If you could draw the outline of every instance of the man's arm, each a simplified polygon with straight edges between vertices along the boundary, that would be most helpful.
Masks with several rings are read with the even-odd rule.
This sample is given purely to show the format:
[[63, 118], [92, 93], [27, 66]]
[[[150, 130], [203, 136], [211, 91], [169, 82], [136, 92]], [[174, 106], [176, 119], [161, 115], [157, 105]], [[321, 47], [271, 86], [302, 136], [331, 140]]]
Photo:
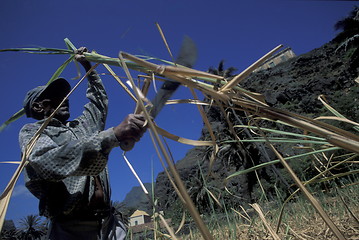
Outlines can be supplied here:
[[[28, 159], [29, 161], [29, 166], [34, 169], [38, 178], [54, 181], [58, 181], [70, 176], [79, 176], [98, 175], [106, 166], [111, 149], [119, 145], [118, 141], [112, 129], [107, 130], [76, 140], [71, 140], [70, 135], [64, 136], [64, 144], [58, 145], [49, 135], [46, 130], [41, 135], [37, 141], [35, 146]], [[20, 131], [19, 139], [22, 152], [24, 152], [25, 147], [37, 130], [39, 125], [37, 124], [27, 124]]]
[[[108, 100], [106, 92], [101, 79], [99, 77], [95, 71], [92, 71], [89, 75], [89, 85], [86, 96], [90, 99], [90, 103], [85, 105], [85, 110], [83, 114], [84, 118], [84, 121], [90, 120], [94, 125], [98, 126], [98, 130], [103, 130], [105, 125], [108, 107]], [[146, 130], [146, 126], [144, 126], [145, 119], [142, 115], [138, 114], [129, 114], [119, 125], [113, 128], [115, 134], [118, 140], [121, 141], [131, 139], [138, 142]], [[75, 57], [76, 61], [82, 64], [87, 73], [91, 69], [92, 65], [85, 57], [83, 53], [88, 51], [83, 47], [79, 48]]]
[[[88, 75], [88, 86], [86, 96], [90, 101], [84, 106], [84, 110], [82, 115], [79, 118], [75, 119], [86, 126], [86, 127], [91, 126], [91, 129], [87, 129], [91, 132], [100, 131], [104, 129], [108, 110], [108, 97], [101, 79], [95, 70], [92, 70]], [[85, 47], [80, 47], [75, 55], [75, 60], [79, 62], [84, 68], [87, 73], [90, 70], [92, 66], [90, 62], [86, 59], [83, 53], [88, 51]]]

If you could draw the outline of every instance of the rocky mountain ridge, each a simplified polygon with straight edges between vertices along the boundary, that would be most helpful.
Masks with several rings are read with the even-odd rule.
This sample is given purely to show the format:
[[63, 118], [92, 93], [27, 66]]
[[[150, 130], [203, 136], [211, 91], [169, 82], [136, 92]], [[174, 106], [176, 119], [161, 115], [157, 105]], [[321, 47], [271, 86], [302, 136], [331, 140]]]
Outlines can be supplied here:
[[[353, 32], [347, 31], [344, 25], [344, 31], [330, 42], [307, 53], [295, 57], [272, 68], [253, 73], [248, 78], [241, 82], [241, 87], [250, 91], [260, 93], [264, 96], [268, 105], [312, 118], [325, 115], [332, 115], [317, 98], [322, 94], [328, 103], [349, 119], [355, 121], [359, 120], [359, 82], [357, 82], [359, 73], [359, 48], [358, 37], [353, 41]], [[281, 165], [274, 165], [261, 169], [255, 173], [244, 174], [224, 183], [224, 179], [229, 175], [240, 170], [246, 169], [254, 165], [275, 159], [275, 155], [263, 145], [250, 143], [240, 146], [230, 141], [230, 132], [223, 112], [219, 109], [214, 107], [204, 107], [212, 128], [220, 145], [220, 149], [210, 173], [208, 173], [209, 165], [209, 158], [213, 150], [208, 147], [195, 147], [187, 152], [184, 158], [176, 162], [176, 167], [192, 198], [202, 214], [214, 209], [213, 198], [207, 196], [209, 192], [218, 198], [221, 202], [232, 206], [239, 205], [243, 206], [259, 198], [258, 189], [258, 178], [261, 178], [261, 187], [265, 189], [267, 195], [274, 198], [278, 191], [286, 191], [291, 188], [291, 180], [282, 173]], [[178, 197], [164, 172], [160, 172], [156, 178], [155, 195], [158, 200], [158, 206], [172, 217], [183, 216]], [[226, 113], [234, 124], [248, 124], [249, 118], [245, 113], [238, 111], [230, 111]], [[302, 150], [279, 143], [276, 147], [286, 156], [300, 153]], [[303, 174], [308, 170], [307, 163], [304, 158], [297, 167], [298, 172]], [[331, 122], [331, 124], [352, 132], [352, 126], [338, 122]], [[200, 140], [206, 140], [210, 139], [208, 130], [203, 127]], [[237, 133], [239, 137], [244, 139], [251, 136], [243, 130]], [[227, 75], [233, 68], [228, 71], [221, 71]], [[264, 123], [266, 127], [271, 127], [269, 123]], [[284, 125], [283, 130], [289, 130]], [[346, 39], [351, 41], [344, 44]], [[354, 25], [359, 23], [358, 18]], [[355, 17], [359, 16], [357, 10]]]
[[[358, 66], [352, 54], [355, 50], [340, 49], [340, 44], [335, 39], [321, 47], [291, 59], [272, 68], [254, 73], [241, 83], [241, 87], [251, 91], [260, 93], [264, 95], [268, 104], [274, 107], [287, 110], [295, 113], [314, 118], [323, 115], [331, 115], [317, 98], [323, 94], [330, 105], [352, 120], [357, 121], [359, 116], [359, 85], [354, 81], [358, 76]], [[176, 163], [177, 170], [185, 183], [190, 195], [201, 212], [208, 211], [210, 200], [204, 190], [210, 188], [212, 193], [225, 199], [223, 179], [236, 171], [247, 168], [255, 164], [265, 162], [263, 154], [259, 151], [258, 146], [251, 144], [244, 146], [245, 152], [229, 144], [224, 144], [218, 154], [210, 177], [204, 181], [202, 173], [206, 173], [208, 169], [209, 148], [203, 147], [195, 147], [188, 152], [185, 157]], [[252, 173], [239, 177], [234, 181], [228, 182], [227, 188], [236, 193], [236, 204], [250, 203], [256, 197], [254, 188], [257, 183]], [[156, 180], [156, 196], [162, 209], [171, 211], [178, 198], [164, 172], [160, 172]], [[219, 140], [224, 140], [229, 133], [227, 124], [223, 115], [218, 109], [206, 109], [212, 127]], [[256, 173], [270, 185], [273, 184], [273, 178], [279, 174], [277, 169], [264, 169]], [[209, 139], [208, 132], [204, 127], [201, 139]], [[295, 153], [292, 149], [281, 148], [288, 155]], [[243, 117], [241, 121], [246, 122], [245, 115], [238, 113], [237, 117]], [[335, 122], [340, 127], [350, 130], [348, 126]], [[267, 158], [274, 159], [274, 155], [269, 152]], [[288, 184], [287, 179], [282, 179], [282, 184]], [[269, 187], [268, 193], [274, 190]], [[227, 198], [233, 199], [233, 195]]]

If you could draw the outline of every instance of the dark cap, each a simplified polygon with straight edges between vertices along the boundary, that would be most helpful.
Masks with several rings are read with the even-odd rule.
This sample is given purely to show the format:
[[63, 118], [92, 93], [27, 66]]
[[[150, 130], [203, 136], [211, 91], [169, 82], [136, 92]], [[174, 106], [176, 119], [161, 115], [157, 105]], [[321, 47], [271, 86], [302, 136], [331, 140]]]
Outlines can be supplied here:
[[[63, 78], [57, 78], [48, 85], [43, 86], [39, 86], [27, 92], [27, 93], [23, 102], [23, 106], [27, 117], [34, 117], [33, 113], [32, 108], [33, 103], [40, 99], [48, 93], [52, 93], [55, 95], [52, 97], [64, 97], [71, 91], [71, 87], [69, 83]], [[47, 97], [51, 99], [52, 95], [51, 96], [47, 95]]]

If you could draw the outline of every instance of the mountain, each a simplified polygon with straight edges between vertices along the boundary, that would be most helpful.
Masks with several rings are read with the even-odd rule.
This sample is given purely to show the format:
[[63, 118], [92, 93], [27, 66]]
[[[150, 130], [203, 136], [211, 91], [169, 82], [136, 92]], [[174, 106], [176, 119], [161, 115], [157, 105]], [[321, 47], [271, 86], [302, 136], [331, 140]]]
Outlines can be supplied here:
[[[124, 208], [138, 210], [136, 209], [142, 210], [148, 212], [150, 212], [151, 208], [149, 201], [146, 195], [140, 186], [137, 186], [132, 188], [130, 192], [126, 194], [124, 201], [120, 203], [122, 204]], [[152, 183], [144, 183], [144, 185], [149, 191], [152, 187]]]

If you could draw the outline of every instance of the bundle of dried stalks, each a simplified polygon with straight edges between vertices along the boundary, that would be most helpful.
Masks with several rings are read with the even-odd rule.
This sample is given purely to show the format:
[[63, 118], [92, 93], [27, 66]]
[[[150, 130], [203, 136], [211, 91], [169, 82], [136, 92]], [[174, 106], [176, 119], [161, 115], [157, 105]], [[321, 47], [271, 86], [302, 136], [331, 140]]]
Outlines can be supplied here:
[[[159, 158], [165, 160], [171, 173], [167, 174], [183, 202], [184, 207], [188, 209], [202, 234], [205, 239], [212, 239], [212, 236], [201, 218], [186, 189], [161, 139], [160, 135], [182, 143], [197, 146], [213, 146], [214, 150], [210, 161], [215, 161], [215, 155], [218, 151], [217, 140], [200, 105], [209, 103], [200, 102], [192, 89], [199, 90], [212, 103], [221, 108], [234, 109], [241, 109], [253, 117], [260, 117], [282, 122], [318, 136], [331, 147], [335, 146], [359, 154], [359, 136], [322, 122], [317, 119], [312, 119], [279, 109], [267, 106], [263, 96], [244, 89], [239, 86], [239, 82], [249, 75], [257, 67], [281, 47], [281, 45], [271, 51], [230, 81], [219, 76], [181, 66], [175, 66], [170, 62], [153, 58], [135, 56], [127, 53], [121, 53], [119, 58], [112, 58], [101, 55], [95, 52], [85, 53], [86, 57], [89, 61], [103, 64], [127, 92], [137, 103], [137, 107], [146, 117], [153, 136], [155, 146], [158, 150]], [[149, 78], [155, 81], [169, 80], [178, 82], [183, 86], [189, 88], [194, 95], [194, 99], [186, 102], [192, 104], [197, 104], [204, 121], [211, 135], [211, 141], [196, 141], [173, 135], [157, 126], [148, 113], [148, 107], [143, 100], [146, 94], [137, 88], [127, 68], [138, 71], [141, 75], [145, 74]], [[344, 239], [342, 234], [325, 213], [320, 205], [301, 182], [282, 157], [278, 153], [278, 158], [288, 171], [296, 183], [317, 210], [333, 232], [340, 239]], [[27, 157], [31, 150], [29, 145], [28, 151], [23, 158], [16, 173], [1, 197], [1, 218], [0, 227], [2, 226], [10, 196], [19, 174], [26, 164]], [[124, 69], [132, 86], [133, 94], [108, 65], [119, 66]], [[73, 56], [75, 48], [70, 41], [65, 39], [70, 50], [56, 49], [23, 49], [25, 51], [45, 51], [70, 54]], [[54, 76], [63, 70], [72, 59], [72, 57], [60, 67]], [[4, 124], [4, 126], [20, 116], [21, 110]], [[18, 51], [22, 49], [7, 49], [1, 51]], [[236, 136], [233, 125], [229, 123], [234, 136]], [[153, 63], [152, 60], [160, 61], [166, 65]], [[260, 129], [253, 120], [254, 125], [252, 127]], [[169, 100], [168, 104], [175, 104]], [[37, 141], [35, 136], [32, 142]], [[270, 145], [270, 140], [266, 140]]]

